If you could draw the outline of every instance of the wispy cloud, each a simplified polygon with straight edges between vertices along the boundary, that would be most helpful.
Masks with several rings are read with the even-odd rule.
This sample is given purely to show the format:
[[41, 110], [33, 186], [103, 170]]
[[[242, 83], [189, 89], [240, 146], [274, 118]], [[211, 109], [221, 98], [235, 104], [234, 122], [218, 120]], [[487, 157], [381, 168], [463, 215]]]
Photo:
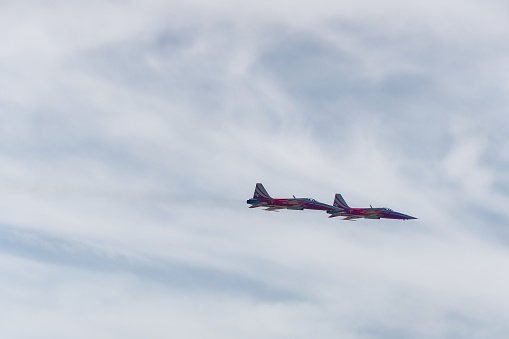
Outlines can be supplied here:
[[[20, 323], [27, 318], [42, 326], [38, 336], [135, 337], [311, 337], [502, 337], [507, 337], [506, 284], [508, 200], [507, 95], [504, 4], [448, 1], [413, 4], [401, 2], [276, 2], [238, 3], [234, 1], [198, 2], [55, 2], [43, 5], [28, 1], [0, 4], [0, 186], [0, 264], [6, 273], [0, 276], [6, 332], [13, 338], [34, 335]], [[260, 180], [273, 196], [308, 196], [330, 203], [335, 193], [342, 193], [351, 206], [384, 205], [420, 218], [414, 222], [367, 221], [341, 222], [313, 212], [271, 214], [246, 208], [244, 202]]]

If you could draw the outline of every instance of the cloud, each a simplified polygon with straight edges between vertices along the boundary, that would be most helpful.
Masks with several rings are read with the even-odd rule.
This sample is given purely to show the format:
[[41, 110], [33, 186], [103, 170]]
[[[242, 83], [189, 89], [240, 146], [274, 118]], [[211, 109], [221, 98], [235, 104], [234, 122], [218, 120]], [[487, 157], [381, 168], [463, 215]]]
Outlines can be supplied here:
[[270, 287], [233, 273], [207, 268], [194, 267], [188, 263], [170, 262], [160, 258], [145, 258], [133, 254], [123, 253], [110, 249], [85, 244], [75, 241], [56, 238], [40, 232], [29, 231], [18, 228], [3, 226], [0, 242], [2, 252], [27, 259], [52, 265], [67, 266], [71, 268], [102, 272], [117, 275], [121, 273], [127, 273], [141, 280], [147, 280], [156, 282], [167, 288], [187, 290], [191, 293], [202, 291], [224, 292], [235, 294], [251, 294], [255, 298], [267, 298], [273, 301], [288, 300], [295, 298], [284, 291], [276, 289], [272, 291]]
[[[20, 325], [30, 319], [39, 336], [206, 337], [402, 337], [507, 337], [505, 292], [507, 259], [507, 166], [505, 49], [501, 44], [508, 24], [502, 15], [505, 4], [448, 1], [408, 5], [399, 1], [326, 4], [322, 2], [239, 3], [234, 1], [196, 2], [53, 2], [44, 6], [29, 1], [1, 4], [0, 111], [0, 242], [3, 296], [3, 327], [11, 337], [34, 336], [34, 330]], [[415, 222], [368, 221], [342, 222], [311, 211], [271, 213], [247, 209], [244, 203], [260, 180], [273, 196], [309, 196], [330, 204], [335, 193], [342, 193], [350, 206], [384, 205], [420, 218]]]

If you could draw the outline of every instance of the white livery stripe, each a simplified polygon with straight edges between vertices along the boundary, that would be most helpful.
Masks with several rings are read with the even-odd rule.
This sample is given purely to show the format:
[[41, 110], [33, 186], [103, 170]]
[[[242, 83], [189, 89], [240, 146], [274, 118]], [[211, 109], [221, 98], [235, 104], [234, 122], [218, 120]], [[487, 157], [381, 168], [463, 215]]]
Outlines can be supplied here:
[[345, 209], [349, 209], [349, 207], [344, 200], [341, 195], [342, 194], [336, 194], [334, 202], [334, 206], [337, 207]]
[[269, 199], [269, 197], [263, 193], [261, 192], [260, 191], [257, 187], [255, 191], [259, 196]]
[[264, 198], [267, 199], [271, 199], [271, 198], [265, 189], [262, 184], [258, 183], [257, 182], [255, 189], [255, 195], [254, 193], [255, 198], [258, 197]]
[[267, 198], [269, 197], [262, 191], [261, 191], [257, 186], [256, 191], [259, 195], [264, 197]]

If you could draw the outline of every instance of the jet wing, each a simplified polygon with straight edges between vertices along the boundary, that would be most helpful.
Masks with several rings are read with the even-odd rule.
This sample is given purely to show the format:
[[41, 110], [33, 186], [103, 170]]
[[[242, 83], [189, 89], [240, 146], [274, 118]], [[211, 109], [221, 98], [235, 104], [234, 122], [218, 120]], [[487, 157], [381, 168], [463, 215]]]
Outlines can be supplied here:
[[273, 206], [271, 206], [263, 210], [268, 211], [274, 211], [279, 212], [280, 209], [285, 209], [285, 207]]
[[332, 214], [328, 217], [331, 218], [341, 216], [347, 216], [348, 214], [347, 212], [343, 211], [339, 211], [337, 212]]
[[345, 211], [340, 211], [336, 213], [330, 215], [329, 218], [338, 217], [345, 217], [341, 220], [351, 220], [361, 218], [365, 217], [364, 216], [356, 214], [351, 214]]
[[355, 221], [355, 219], [359, 218], [363, 218], [359, 216], [355, 216], [351, 215], [352, 216], [347, 216], [341, 220], [351, 220]]

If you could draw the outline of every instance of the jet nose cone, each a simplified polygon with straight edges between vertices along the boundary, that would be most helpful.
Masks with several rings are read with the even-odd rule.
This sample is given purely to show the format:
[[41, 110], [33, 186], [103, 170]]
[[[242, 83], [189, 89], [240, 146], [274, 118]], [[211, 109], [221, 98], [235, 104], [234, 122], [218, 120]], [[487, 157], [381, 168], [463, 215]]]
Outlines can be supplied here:
[[409, 220], [414, 219], [418, 219], [418, 218], [407, 215], [402, 213], [394, 212], [392, 214], [392, 218], [394, 219]]

